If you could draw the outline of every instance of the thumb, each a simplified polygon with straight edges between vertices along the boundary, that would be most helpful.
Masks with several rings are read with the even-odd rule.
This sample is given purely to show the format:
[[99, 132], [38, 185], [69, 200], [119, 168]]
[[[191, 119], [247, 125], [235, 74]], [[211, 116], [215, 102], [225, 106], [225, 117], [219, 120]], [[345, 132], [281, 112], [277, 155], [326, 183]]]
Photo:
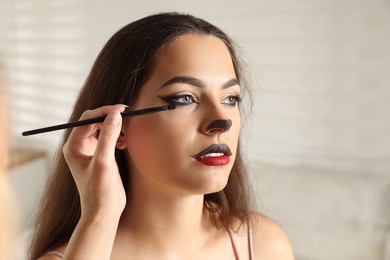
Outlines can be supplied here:
[[115, 154], [115, 149], [116, 143], [121, 131], [122, 122], [122, 118], [118, 110], [114, 110], [108, 114], [103, 123], [99, 134], [99, 138], [94, 157], [99, 160], [109, 160], [113, 158]]

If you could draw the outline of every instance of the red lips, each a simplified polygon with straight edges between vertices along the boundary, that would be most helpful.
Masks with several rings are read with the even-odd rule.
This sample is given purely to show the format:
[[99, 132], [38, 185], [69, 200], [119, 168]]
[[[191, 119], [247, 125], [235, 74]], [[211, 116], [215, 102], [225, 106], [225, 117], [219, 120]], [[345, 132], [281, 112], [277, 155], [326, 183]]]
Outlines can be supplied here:
[[201, 163], [205, 165], [212, 166], [222, 166], [228, 164], [230, 161], [230, 157], [232, 154], [230, 148], [225, 144], [220, 145], [214, 144], [213, 144], [194, 156], [191, 156]]
[[230, 162], [230, 158], [229, 156], [224, 154], [225, 155], [220, 156], [206, 157], [202, 157], [196, 158], [197, 160], [203, 164], [210, 166], [222, 166], [227, 164]]

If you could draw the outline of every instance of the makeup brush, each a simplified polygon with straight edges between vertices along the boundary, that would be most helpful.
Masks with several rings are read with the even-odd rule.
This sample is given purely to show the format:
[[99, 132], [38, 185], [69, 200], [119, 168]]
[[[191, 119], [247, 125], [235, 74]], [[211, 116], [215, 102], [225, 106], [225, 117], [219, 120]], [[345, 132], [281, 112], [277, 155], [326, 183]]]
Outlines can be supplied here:
[[[33, 135], [48, 132], [59, 130], [76, 127], [102, 122], [103, 122], [106, 117], [107, 116], [99, 116], [101, 117], [92, 118], [84, 120], [73, 122], [52, 126], [22, 132], [22, 135], [25, 136]], [[126, 111], [121, 113], [122, 118], [126, 118], [149, 114], [168, 110], [175, 109], [175, 105], [174, 104], [170, 104], [168, 105], [161, 106], [155, 107], [151, 107], [143, 109], [131, 111]]]

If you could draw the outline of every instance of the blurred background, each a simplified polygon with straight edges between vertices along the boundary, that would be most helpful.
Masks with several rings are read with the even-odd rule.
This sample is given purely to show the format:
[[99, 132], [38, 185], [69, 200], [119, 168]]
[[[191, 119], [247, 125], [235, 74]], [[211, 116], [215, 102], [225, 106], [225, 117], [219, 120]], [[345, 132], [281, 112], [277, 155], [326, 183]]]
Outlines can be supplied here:
[[126, 24], [144, 16], [163, 11], [177, 11], [190, 13], [214, 23], [230, 35], [241, 46], [242, 56], [247, 62], [247, 70], [254, 95], [253, 111], [245, 118], [243, 133], [244, 152], [248, 162], [259, 211], [271, 217], [283, 228], [290, 239], [297, 259], [354, 259], [390, 259], [390, 0], [384, 0], [263, 0], [166, 1], [84, 0], [0, 0], [0, 83], [7, 87], [9, 98], [11, 157], [11, 165], [7, 175], [15, 192], [21, 219], [21, 227], [16, 258], [22, 259], [35, 209], [51, 166], [53, 155], [61, 138], [61, 131], [28, 137], [21, 137], [22, 131], [66, 122], [78, 93], [97, 55], [109, 37]]

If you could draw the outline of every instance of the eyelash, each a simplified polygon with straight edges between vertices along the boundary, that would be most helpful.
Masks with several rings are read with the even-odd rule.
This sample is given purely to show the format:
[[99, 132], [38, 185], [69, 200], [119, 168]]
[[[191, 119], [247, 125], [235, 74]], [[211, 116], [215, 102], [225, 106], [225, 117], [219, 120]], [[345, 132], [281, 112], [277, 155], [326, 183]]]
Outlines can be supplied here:
[[242, 100], [242, 98], [238, 95], [231, 95], [227, 97], [223, 100], [230, 99], [228, 100], [234, 99], [233, 103], [224, 103], [224, 101], [222, 101], [222, 104], [230, 105], [231, 106], [235, 106], [239, 104]]
[[[190, 104], [194, 103], [198, 103], [194, 97], [192, 95], [188, 94], [184, 94], [182, 95], [178, 95], [170, 96], [162, 98], [165, 101], [170, 104], [174, 104], [180, 106], [190, 105]], [[186, 101], [188, 100], [180, 101], [179, 100], [184, 98], [190, 98], [191, 100], [190, 102]]]
[[[161, 98], [165, 101], [170, 104], [174, 104], [178, 106], [184, 106], [189, 105], [194, 103], [199, 104], [199, 103], [195, 98], [195, 97], [189, 94], [185, 94], [181, 95], [177, 95]], [[223, 104], [231, 106], [235, 106], [239, 104], [237, 103], [240, 103], [242, 99], [239, 95], [231, 95], [227, 97], [220, 103]], [[187, 99], [183, 101], [178, 101], [181, 99]], [[228, 102], [224, 101], [228, 99], [229, 100]]]

